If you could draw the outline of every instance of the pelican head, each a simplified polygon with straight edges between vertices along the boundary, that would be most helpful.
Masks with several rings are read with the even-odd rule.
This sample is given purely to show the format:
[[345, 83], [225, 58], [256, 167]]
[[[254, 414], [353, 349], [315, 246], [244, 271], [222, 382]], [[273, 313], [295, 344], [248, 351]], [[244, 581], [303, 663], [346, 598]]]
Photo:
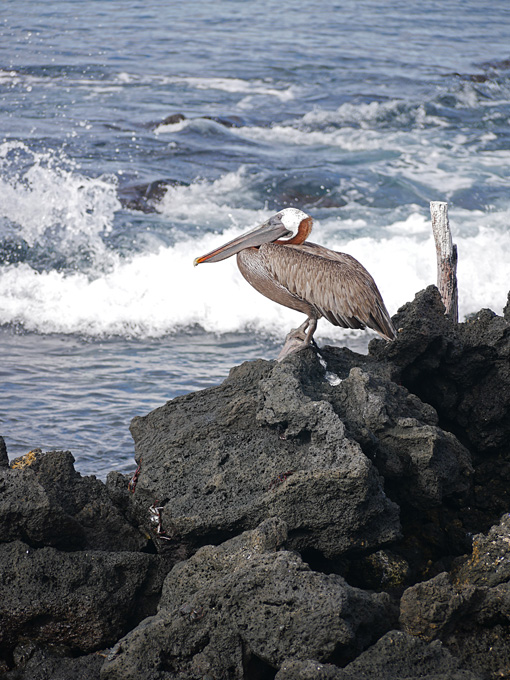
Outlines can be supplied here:
[[304, 212], [296, 208], [285, 208], [271, 217], [264, 223], [205, 255], [197, 258], [193, 261], [195, 266], [203, 262], [217, 262], [227, 258], [246, 248], [255, 247], [278, 240], [283, 237], [288, 237], [281, 243], [300, 242], [305, 240], [311, 230], [312, 219]]

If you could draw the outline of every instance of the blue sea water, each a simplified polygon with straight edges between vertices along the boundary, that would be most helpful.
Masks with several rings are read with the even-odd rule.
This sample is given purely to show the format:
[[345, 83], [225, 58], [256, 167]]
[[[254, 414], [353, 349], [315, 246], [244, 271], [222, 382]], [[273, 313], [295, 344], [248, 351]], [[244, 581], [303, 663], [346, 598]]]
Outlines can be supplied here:
[[[177, 395], [220, 382], [235, 363], [259, 357], [274, 358], [287, 331], [301, 322], [300, 314], [279, 307], [254, 292], [238, 274], [233, 260], [193, 269], [192, 259], [257, 224], [282, 207], [298, 206], [315, 217], [313, 240], [357, 256], [374, 276], [391, 313], [435, 279], [435, 252], [430, 231], [429, 200], [448, 200], [451, 225], [459, 252], [459, 299], [461, 316], [489, 306], [500, 314], [510, 287], [510, 5], [502, 0], [483, 5], [473, 0], [386, 2], [376, 1], [297, 2], [282, 0], [158, 3], [151, 0], [56, 0], [49, 3], [4, 0], [0, 8], [0, 429], [12, 458], [36, 447], [72, 450], [80, 472], [104, 476], [109, 469], [133, 470], [133, 449], [128, 422]], [[321, 321], [318, 342], [345, 343], [363, 352], [370, 335], [338, 330]]]

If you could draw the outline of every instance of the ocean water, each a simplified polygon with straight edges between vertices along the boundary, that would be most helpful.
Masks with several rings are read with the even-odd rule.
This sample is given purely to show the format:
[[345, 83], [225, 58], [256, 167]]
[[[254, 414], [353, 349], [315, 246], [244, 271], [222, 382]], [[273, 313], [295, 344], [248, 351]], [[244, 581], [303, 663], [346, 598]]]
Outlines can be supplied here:
[[[194, 269], [192, 259], [261, 222], [282, 207], [299, 206], [314, 217], [314, 241], [356, 256], [374, 276], [391, 314], [435, 279], [435, 252], [430, 227], [429, 200], [448, 200], [451, 227], [459, 253], [459, 303], [461, 317], [488, 306], [500, 314], [510, 285], [510, 5], [501, 0], [483, 6], [474, 0], [411, 0], [403, 6], [377, 1], [296, 2], [282, 0], [158, 3], [151, 0], [56, 0], [50, 3], [4, 0], [0, 12], [0, 428], [12, 458], [36, 447], [72, 450], [80, 472], [104, 477], [109, 469], [129, 471], [134, 467], [129, 421], [177, 395], [221, 382], [231, 366], [252, 358], [275, 358], [288, 330], [302, 322], [302, 315], [277, 306], [254, 292], [237, 271], [234, 259]], [[315, 338], [365, 351], [371, 335], [332, 328], [324, 319]]]

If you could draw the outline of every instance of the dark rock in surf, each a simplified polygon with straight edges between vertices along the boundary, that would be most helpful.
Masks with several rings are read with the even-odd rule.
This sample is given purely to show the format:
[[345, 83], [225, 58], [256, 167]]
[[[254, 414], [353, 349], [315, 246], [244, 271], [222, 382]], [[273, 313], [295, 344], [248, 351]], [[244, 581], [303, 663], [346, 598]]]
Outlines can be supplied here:
[[339, 179], [338, 173], [331, 173], [323, 170], [315, 176], [308, 171], [300, 172], [296, 171], [283, 179], [280, 175], [277, 179], [271, 178], [265, 179], [263, 185], [258, 188], [268, 203], [268, 208], [278, 210], [284, 207], [299, 207], [304, 209], [311, 208], [319, 209], [345, 206], [347, 202], [339, 189], [332, 189], [328, 187], [338, 187]]
[[159, 203], [165, 195], [169, 187], [178, 186], [187, 186], [184, 182], [172, 179], [161, 179], [148, 183], [124, 186], [119, 188], [118, 193], [119, 200], [123, 208], [136, 211], [140, 211], [146, 214], [157, 212]]
[[152, 124], [153, 127], [157, 127], [161, 125], [172, 125], [181, 122], [186, 119], [186, 115], [179, 113], [174, 113], [176, 114], [171, 114], [156, 124]]
[[[240, 116], [234, 115], [216, 116], [207, 115], [198, 117], [208, 120], [211, 120], [227, 128], [237, 128], [245, 125], [245, 121]], [[185, 120], [188, 120], [188, 117], [181, 113], [174, 113], [176, 114], [171, 114], [160, 121], [150, 123], [148, 127], [155, 129], [165, 125], [175, 125]]]

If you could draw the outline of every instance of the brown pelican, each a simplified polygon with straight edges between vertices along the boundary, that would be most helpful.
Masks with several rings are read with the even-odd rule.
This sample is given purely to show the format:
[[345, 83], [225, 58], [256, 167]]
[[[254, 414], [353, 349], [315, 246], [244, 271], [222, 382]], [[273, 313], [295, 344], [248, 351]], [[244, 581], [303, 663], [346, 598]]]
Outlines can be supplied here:
[[[311, 344], [319, 317], [324, 317], [334, 325], [354, 329], [371, 328], [388, 341], [396, 337], [395, 330], [380, 293], [372, 277], [358, 261], [348, 254], [336, 252], [306, 240], [312, 229], [312, 218], [297, 208], [286, 208], [270, 218], [265, 223], [218, 248], [194, 260], [195, 265], [205, 262], [218, 262], [237, 253], [237, 264], [242, 275], [255, 289], [271, 300], [307, 315], [305, 322], [289, 334], [280, 359], [288, 353]], [[292, 349], [285, 352], [288, 342], [293, 343]]]

